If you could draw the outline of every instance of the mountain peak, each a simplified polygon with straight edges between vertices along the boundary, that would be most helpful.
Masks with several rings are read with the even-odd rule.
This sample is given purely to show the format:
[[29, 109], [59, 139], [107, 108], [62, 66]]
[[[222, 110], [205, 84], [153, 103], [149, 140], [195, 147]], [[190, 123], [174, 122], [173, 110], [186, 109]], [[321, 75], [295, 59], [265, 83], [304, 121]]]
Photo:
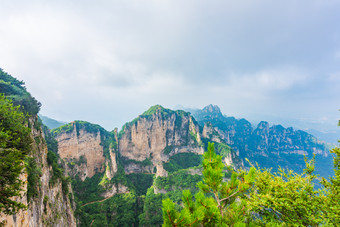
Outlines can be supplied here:
[[153, 106], [152, 106], [146, 111], [141, 115], [143, 116], [147, 116], [155, 114], [158, 110], [162, 111], [166, 109], [162, 106], [158, 104]]
[[216, 105], [213, 105], [211, 104], [203, 108], [203, 111], [210, 113], [214, 113], [221, 114], [221, 112], [220, 108]]

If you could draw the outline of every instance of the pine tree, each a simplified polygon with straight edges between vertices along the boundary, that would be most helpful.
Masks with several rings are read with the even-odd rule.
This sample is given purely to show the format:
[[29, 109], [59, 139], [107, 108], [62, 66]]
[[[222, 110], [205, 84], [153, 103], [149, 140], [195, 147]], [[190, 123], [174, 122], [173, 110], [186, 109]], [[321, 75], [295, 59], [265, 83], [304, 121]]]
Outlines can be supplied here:
[[183, 191], [183, 198], [182, 196], [183, 208], [179, 211], [176, 210], [176, 206], [169, 198], [164, 200], [163, 201], [163, 216], [164, 222], [163, 226], [233, 226], [239, 226], [252, 220], [249, 219], [250, 215], [246, 213], [246, 203], [244, 200], [247, 192], [254, 182], [256, 169], [252, 166], [248, 172], [241, 170], [237, 172], [233, 171], [230, 181], [225, 181], [225, 167], [222, 161], [222, 157], [215, 153], [213, 143], [209, 143], [207, 152], [204, 153], [203, 158], [203, 180], [197, 184], [200, 190], [193, 199], [190, 191], [188, 190]]

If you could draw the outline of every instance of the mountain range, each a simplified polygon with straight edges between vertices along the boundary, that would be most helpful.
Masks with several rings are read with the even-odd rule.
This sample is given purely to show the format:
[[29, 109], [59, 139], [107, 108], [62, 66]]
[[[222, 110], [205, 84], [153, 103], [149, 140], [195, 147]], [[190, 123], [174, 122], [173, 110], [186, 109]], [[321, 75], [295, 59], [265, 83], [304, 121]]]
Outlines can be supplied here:
[[[116, 129], [108, 131], [98, 125], [83, 121], [75, 121], [58, 127], [51, 130], [42, 124], [47, 118], [38, 119], [39, 104], [16, 79], [1, 71], [0, 78], [0, 89], [7, 97], [21, 101], [23, 95], [28, 100], [24, 103], [31, 112], [29, 123], [34, 141], [29, 157], [34, 161], [33, 170], [22, 175], [23, 181], [33, 189], [34, 195], [23, 197], [23, 201], [29, 209], [12, 216], [1, 216], [0, 220], [14, 226], [130, 226], [162, 226], [162, 199], [168, 197], [177, 202], [181, 200], [183, 189], [190, 189], [194, 194], [197, 190], [196, 185], [202, 178], [202, 155], [209, 143], [214, 143], [217, 154], [221, 155], [224, 164], [234, 169], [246, 168], [257, 163], [259, 167], [272, 168], [275, 172], [279, 166], [301, 172], [304, 166], [304, 157], [310, 159], [315, 155], [317, 173], [327, 177], [332, 166], [332, 158], [329, 152], [329, 145], [304, 131], [285, 128], [280, 125], [270, 125], [266, 122], [260, 122], [255, 128], [249, 121], [223, 115], [218, 106], [210, 105], [200, 110], [171, 110], [158, 105], [153, 106], [123, 126], [121, 130]], [[226, 180], [230, 177], [230, 169], [226, 169]], [[35, 182], [31, 183], [34, 175]]]

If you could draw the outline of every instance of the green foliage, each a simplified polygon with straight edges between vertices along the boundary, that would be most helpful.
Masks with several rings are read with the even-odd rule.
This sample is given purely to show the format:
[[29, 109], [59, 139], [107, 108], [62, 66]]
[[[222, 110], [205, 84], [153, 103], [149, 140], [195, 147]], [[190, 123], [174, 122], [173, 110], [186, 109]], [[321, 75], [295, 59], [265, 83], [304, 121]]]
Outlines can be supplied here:
[[[32, 140], [30, 136], [30, 129], [24, 125], [27, 123], [24, 115], [18, 109], [18, 107], [14, 107], [11, 101], [7, 99], [2, 95], [0, 95], [0, 190], [0, 212], [7, 214], [12, 214], [20, 209], [26, 207], [21, 203], [17, 202], [11, 198], [17, 196], [21, 196], [22, 186], [23, 182], [18, 178], [23, 171], [24, 167], [23, 162], [31, 147]], [[0, 72], [0, 76], [4, 76], [2, 70]]]
[[324, 213], [324, 217], [326, 221], [327, 219], [327, 224], [336, 226], [340, 221], [340, 202], [339, 204], [340, 198], [340, 148], [338, 147], [334, 149], [330, 152], [335, 154], [335, 156], [333, 160], [334, 171], [335, 173], [334, 177], [331, 177], [330, 180], [322, 179], [322, 183], [324, 186], [326, 190], [325, 194], [326, 198], [323, 202], [324, 207], [326, 208]]
[[69, 133], [73, 132], [74, 128], [74, 127], [73, 123], [68, 123], [70, 124], [63, 125], [59, 127], [52, 130], [51, 129], [51, 133], [55, 138], [58, 134], [59, 135], [64, 132], [65, 133]]
[[20, 109], [26, 113], [27, 113], [33, 116], [37, 114], [39, 112], [41, 105], [37, 100], [29, 94], [24, 86], [24, 82], [23, 81], [19, 81], [8, 74], [1, 69], [0, 70], [0, 89], [1, 93], [5, 94], [8, 98], [12, 100], [14, 105], [16, 106], [20, 106]]
[[51, 132], [53, 136], [56, 136], [62, 133], [69, 133], [73, 132], [74, 128], [75, 127], [77, 131], [77, 135], [79, 135], [79, 131], [80, 129], [84, 129], [86, 132], [95, 134], [99, 131], [103, 134], [107, 135], [108, 133], [107, 131], [100, 126], [99, 125], [90, 123], [85, 121], [79, 121], [79, 120], [63, 125], [57, 128], [52, 130]]
[[52, 176], [50, 180], [50, 182], [53, 186], [56, 183], [57, 179], [61, 179], [64, 175], [64, 170], [61, 168], [60, 167], [58, 163], [58, 159], [59, 159], [56, 153], [52, 152], [53, 151], [48, 151], [47, 155], [47, 159], [48, 165], [52, 166]]
[[127, 226], [137, 226], [138, 217], [136, 214], [136, 210], [138, 210], [138, 204], [137, 197], [132, 193], [126, 193], [124, 194], [118, 194], [102, 202], [97, 203], [93, 203], [82, 207], [80, 212], [76, 213], [80, 221], [79, 226]]
[[318, 177], [314, 175], [315, 161], [315, 157], [309, 161], [305, 158], [306, 167], [302, 174], [298, 174], [290, 170], [285, 172], [281, 167], [277, 173], [271, 173], [271, 171], [266, 169], [258, 169], [251, 167], [249, 171], [240, 170], [232, 173], [230, 180], [226, 182], [224, 180], [223, 165], [220, 156], [215, 154], [213, 144], [209, 144], [208, 149], [203, 156], [203, 180], [197, 184], [200, 190], [193, 199], [193, 197], [190, 191], [183, 191], [182, 204], [182, 208], [178, 209], [176, 204], [169, 198], [163, 200], [163, 212], [164, 226], [285, 226], [318, 226], [322, 225], [331, 226], [337, 226], [340, 222], [340, 148], [335, 148], [331, 152], [335, 154], [334, 161], [334, 166], [335, 176], [327, 180], [323, 178], [321, 183], [325, 186], [317, 191], [314, 187], [314, 182]]
[[150, 187], [147, 191], [146, 196], [144, 202], [143, 212], [139, 217], [139, 225], [142, 226], [161, 226], [163, 222], [162, 215], [162, 199], [164, 199], [165, 195], [160, 193], [155, 195], [154, 191], [154, 187]]
[[92, 177], [91, 178], [87, 177], [83, 182], [77, 175], [73, 180], [72, 178], [72, 187], [75, 194], [76, 200], [80, 202], [80, 205], [90, 202], [100, 200], [104, 199], [103, 198], [100, 194], [104, 191], [104, 188], [99, 184], [101, 179], [102, 175], [101, 173], [97, 173]]
[[183, 207], [178, 212], [175, 208], [175, 204], [169, 199], [163, 200], [163, 216], [164, 222], [163, 226], [197, 226], [201, 225], [206, 226], [229, 226], [238, 225], [248, 220], [244, 212], [246, 204], [243, 200], [245, 196], [255, 179], [255, 168], [251, 168], [247, 174], [245, 171], [233, 172], [230, 182], [224, 182], [224, 166], [222, 163], [222, 157], [216, 154], [214, 150], [214, 145], [209, 143], [207, 152], [204, 153], [203, 166], [203, 180], [197, 184], [199, 191], [195, 196], [195, 200], [194, 201], [190, 191], [184, 191], [182, 199]]
[[151, 107], [140, 116], [150, 116], [154, 115], [157, 111], [168, 111], [168, 109], [166, 109], [160, 105], [156, 105]]
[[147, 158], [142, 161], [138, 161], [133, 159], [128, 159], [124, 157], [123, 157], [120, 159], [123, 165], [127, 165], [131, 163], [132, 163], [145, 167], [145, 166], [149, 166], [153, 165], [153, 164], [150, 158]]
[[109, 199], [101, 203], [95, 203], [82, 207], [85, 215], [80, 216], [80, 226], [134, 226], [136, 223], [136, 214], [135, 216], [136, 204], [137, 204], [135, 195], [131, 193], [122, 194], [116, 195]]
[[27, 199], [29, 202], [31, 198], [35, 198], [38, 194], [38, 189], [41, 185], [40, 184], [40, 177], [42, 176], [42, 172], [40, 168], [38, 166], [36, 162], [35, 158], [31, 157], [26, 157], [25, 163], [27, 174]]
[[52, 151], [48, 150], [47, 157], [47, 161], [50, 166], [52, 166], [52, 176], [49, 183], [52, 185], [54, 185], [58, 180], [59, 179], [61, 180], [63, 193], [66, 195], [69, 193], [69, 185], [71, 181], [70, 177], [66, 176], [65, 176], [63, 167], [59, 162], [60, 159], [57, 154]]
[[202, 180], [202, 176], [196, 174], [192, 175], [188, 173], [188, 170], [181, 170], [171, 173], [169, 173], [168, 177], [157, 177], [155, 180], [155, 184], [158, 189], [163, 189], [167, 191], [179, 190], [188, 189], [197, 190], [195, 187], [197, 183], [198, 182]]
[[170, 145], [169, 147], [168, 145], [163, 149], [163, 153], [168, 155], [169, 153], [170, 155], [171, 150], [172, 152], [173, 146]]
[[53, 137], [50, 131], [46, 126], [42, 124], [42, 127], [41, 127], [45, 136], [45, 140], [48, 150], [53, 152], [56, 153], [58, 152], [58, 144], [57, 140]]
[[129, 188], [134, 189], [136, 193], [137, 196], [144, 195], [146, 194], [148, 189], [153, 183], [153, 174], [134, 173], [133, 173], [126, 175], [127, 181], [128, 179]]
[[197, 154], [191, 153], [179, 153], [170, 157], [170, 158], [169, 162], [163, 164], [164, 169], [169, 172], [173, 172], [177, 171], [181, 169], [186, 169], [192, 167], [198, 166], [201, 164], [202, 160], [202, 156]]
[[227, 144], [221, 143], [216, 143], [216, 153], [222, 156], [222, 157], [226, 157], [230, 155], [231, 153], [231, 149]]
[[311, 162], [307, 163], [307, 168], [303, 174], [298, 174], [292, 171], [286, 171], [280, 168], [277, 173], [272, 173], [268, 170], [257, 170], [256, 176], [256, 182], [250, 194], [249, 206], [252, 211], [260, 214], [262, 218], [261, 218], [260, 224], [277, 223], [284, 223], [288, 225], [311, 226], [316, 226], [323, 222], [322, 213], [323, 199], [322, 192], [314, 190], [314, 184], [311, 182], [317, 177], [312, 174], [314, 170], [314, 164], [312, 159]]

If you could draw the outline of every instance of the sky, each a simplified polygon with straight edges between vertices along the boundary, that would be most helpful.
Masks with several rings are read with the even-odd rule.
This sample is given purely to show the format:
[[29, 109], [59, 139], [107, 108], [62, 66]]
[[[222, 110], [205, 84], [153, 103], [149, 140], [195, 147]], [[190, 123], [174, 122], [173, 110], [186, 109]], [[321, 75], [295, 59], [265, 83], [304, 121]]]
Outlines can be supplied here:
[[42, 103], [41, 114], [61, 121], [85, 120], [100, 125], [110, 131], [133, 119], [153, 105], [160, 104], [168, 108], [174, 108], [179, 105], [190, 108], [202, 108], [209, 104], [218, 105], [224, 114], [254, 121], [263, 120], [289, 122], [295, 126], [299, 122], [308, 127], [324, 130], [335, 130], [340, 116], [340, 0], [294, 0], [276, 1], [262, 0], [246, 1], [214, 0], [104, 0], [91, 1], [58, 0], [2, 0], [0, 4], [0, 68], [19, 79], [25, 81], [28, 91]]

